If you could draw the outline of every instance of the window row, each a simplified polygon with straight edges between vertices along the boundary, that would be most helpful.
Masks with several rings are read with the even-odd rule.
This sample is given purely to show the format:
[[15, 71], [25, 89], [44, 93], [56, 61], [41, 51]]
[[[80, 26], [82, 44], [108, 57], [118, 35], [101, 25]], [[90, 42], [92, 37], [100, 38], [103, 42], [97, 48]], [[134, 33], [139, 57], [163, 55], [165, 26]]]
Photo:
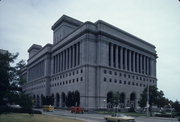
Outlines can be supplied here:
[[39, 85], [31, 88], [30, 86], [30, 88], [26, 88], [25, 91], [32, 90], [41, 89], [46, 87], [46, 85]]
[[78, 70], [67, 73], [54, 77], [50, 79], [50, 81], [54, 81], [64, 78], [71, 76], [74, 76], [76, 74], [82, 74], [83, 73], [83, 69], [79, 69], [81, 70]]
[[[124, 81], [120, 80], [119, 81], [116, 79], [115, 78], [113, 82], [111, 78], [109, 78], [109, 81], [111, 84], [112, 82], [126, 85], [131, 85], [136, 86], [145, 87], [146, 85], [141, 83], [137, 83], [128, 81]], [[107, 79], [108, 81], [108, 79], [104, 77], [104, 82], [108, 82]]]
[[[150, 81], [152, 80], [144, 77], [132, 75], [124, 73], [119, 72], [121, 73], [119, 73], [115, 71], [116, 72], [114, 72], [110, 70], [104, 70], [104, 74], [107, 74], [121, 77], [128, 78], [136, 79], [137, 80], [148, 81], [152, 82]], [[154, 80], [153, 81], [154, 83]]]
[[54, 56], [53, 57], [53, 74], [64, 71], [65, 70], [75, 67], [79, 65], [80, 65], [80, 42], [76, 43], [78, 44], [75, 44], [72, 46], [64, 50], [58, 54]]
[[62, 85], [68, 85], [66, 84], [76, 83], [77, 82], [78, 84], [79, 81], [83, 81], [83, 77], [78, 78], [74, 79], [67, 81], [69, 80], [66, 81], [55, 83], [50, 84], [50, 87], [54, 87]]
[[152, 59], [149, 57], [136, 52], [130, 50], [120, 46], [110, 43], [109, 44], [109, 57], [108, 55], [109, 62], [109, 66], [112, 67], [113, 67], [126, 70], [135, 72], [144, 74], [151, 75], [151, 64], [152, 66], [151, 61]]

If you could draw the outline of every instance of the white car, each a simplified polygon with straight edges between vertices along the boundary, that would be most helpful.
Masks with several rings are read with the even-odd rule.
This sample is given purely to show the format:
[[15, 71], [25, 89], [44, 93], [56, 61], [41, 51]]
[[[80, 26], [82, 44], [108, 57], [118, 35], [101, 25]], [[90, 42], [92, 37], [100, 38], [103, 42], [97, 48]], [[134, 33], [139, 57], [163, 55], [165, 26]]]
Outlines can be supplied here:
[[135, 122], [135, 118], [133, 117], [122, 114], [114, 113], [116, 114], [114, 114], [111, 116], [105, 116], [104, 119], [108, 122]]

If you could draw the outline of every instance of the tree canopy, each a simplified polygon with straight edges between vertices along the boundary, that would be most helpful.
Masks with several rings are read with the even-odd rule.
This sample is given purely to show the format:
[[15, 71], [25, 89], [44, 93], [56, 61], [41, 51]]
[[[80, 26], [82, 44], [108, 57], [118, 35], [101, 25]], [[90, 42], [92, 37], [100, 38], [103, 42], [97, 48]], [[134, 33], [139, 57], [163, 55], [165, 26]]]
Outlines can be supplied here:
[[[156, 86], [149, 86], [149, 103], [150, 107], [154, 105], [157, 105], [159, 107], [165, 107], [163, 106], [168, 105], [169, 101], [168, 99], [164, 97], [164, 95], [163, 91], [160, 90], [159, 92], [158, 89]], [[140, 107], [145, 107], [147, 102], [147, 87], [146, 87], [141, 95], [141, 97], [139, 103]]]

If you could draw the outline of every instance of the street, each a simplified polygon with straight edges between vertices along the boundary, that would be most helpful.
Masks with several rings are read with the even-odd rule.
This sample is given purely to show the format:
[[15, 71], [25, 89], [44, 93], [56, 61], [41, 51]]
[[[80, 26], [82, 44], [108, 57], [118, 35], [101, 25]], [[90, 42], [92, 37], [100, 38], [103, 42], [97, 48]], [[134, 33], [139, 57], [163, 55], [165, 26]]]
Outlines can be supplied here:
[[[56, 110], [52, 112], [43, 112], [42, 109], [39, 109], [37, 110], [41, 110], [43, 114], [51, 115], [56, 116], [60, 116], [70, 118], [82, 120], [86, 122], [107, 122], [104, 120], [104, 116], [106, 115], [101, 114], [91, 113], [77, 114], [69, 112], [71, 111], [63, 110]], [[174, 118], [170, 119], [172, 118], [168, 118], [152, 117], [135, 117], [136, 122], [178, 122], [177, 119]]]

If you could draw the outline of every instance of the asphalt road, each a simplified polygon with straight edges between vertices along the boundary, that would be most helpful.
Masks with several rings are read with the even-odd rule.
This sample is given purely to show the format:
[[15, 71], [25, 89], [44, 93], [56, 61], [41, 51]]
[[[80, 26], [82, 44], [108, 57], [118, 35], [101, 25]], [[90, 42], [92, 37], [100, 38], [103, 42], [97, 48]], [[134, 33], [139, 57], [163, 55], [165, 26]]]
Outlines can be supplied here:
[[[63, 110], [56, 110], [52, 112], [43, 112], [43, 114], [45, 114], [57, 116], [61, 116], [70, 118], [82, 120], [86, 122], [107, 122], [104, 120], [104, 116], [106, 115], [93, 113], [76, 114], [69, 112], [71, 111]], [[170, 119], [172, 118], [168, 118], [152, 117], [135, 117], [136, 122], [178, 122], [177, 119], [174, 118]]]

